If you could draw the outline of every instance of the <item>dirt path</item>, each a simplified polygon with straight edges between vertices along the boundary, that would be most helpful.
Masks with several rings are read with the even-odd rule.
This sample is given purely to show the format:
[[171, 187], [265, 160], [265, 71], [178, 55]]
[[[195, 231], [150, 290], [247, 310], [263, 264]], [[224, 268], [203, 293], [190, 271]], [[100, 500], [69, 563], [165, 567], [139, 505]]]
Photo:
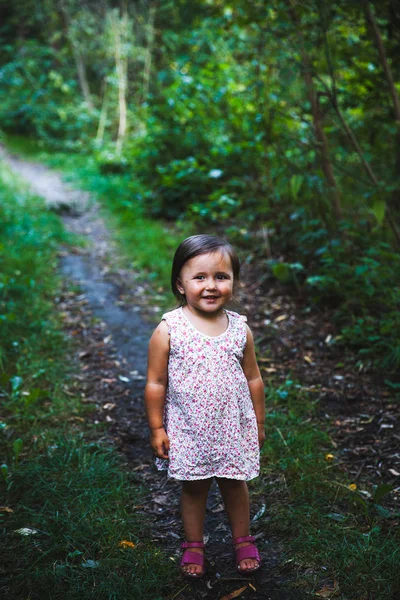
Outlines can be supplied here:
[[[155, 325], [149, 318], [150, 313], [143, 304], [143, 291], [134, 272], [114, 268], [116, 251], [95, 202], [85, 194], [71, 189], [63, 183], [61, 176], [41, 165], [2, 152], [3, 157], [17, 173], [29, 183], [34, 191], [44, 197], [49, 206], [65, 209], [64, 223], [69, 230], [85, 237], [88, 242], [87, 248], [67, 248], [60, 254], [60, 270], [65, 280], [65, 291], [59, 299], [59, 306], [67, 330], [76, 340], [79, 348], [76, 358], [81, 364], [81, 372], [69, 389], [71, 393], [78, 391], [82, 396], [82, 402], [94, 405], [93, 420], [105, 423], [104, 442], [113, 444], [126, 456], [129, 469], [135, 473], [138, 483], [149, 489], [148, 502], [140, 508], [148, 525], [150, 537], [178, 564], [180, 554], [179, 547], [183, 534], [179, 516], [179, 484], [167, 480], [166, 476], [155, 471], [148, 443], [148, 435], [143, 406], [143, 395], [148, 339]], [[207, 576], [202, 580], [188, 583], [182, 579], [182, 584], [173, 590], [165, 581], [165, 596], [176, 600], [219, 599], [239, 588], [248, 587], [239, 597], [245, 599], [300, 600], [299, 592], [293, 593], [286, 591], [287, 577], [280, 568], [281, 558], [276, 540], [269, 539], [266, 531], [260, 526], [257, 518], [265, 509], [265, 499], [259, 496], [252, 501], [253, 530], [263, 555], [263, 569], [249, 578], [239, 576], [233, 565], [230, 533], [219, 493], [213, 485], [207, 508], [205, 535], [207, 543]], [[78, 292], [72, 284], [78, 284]]]

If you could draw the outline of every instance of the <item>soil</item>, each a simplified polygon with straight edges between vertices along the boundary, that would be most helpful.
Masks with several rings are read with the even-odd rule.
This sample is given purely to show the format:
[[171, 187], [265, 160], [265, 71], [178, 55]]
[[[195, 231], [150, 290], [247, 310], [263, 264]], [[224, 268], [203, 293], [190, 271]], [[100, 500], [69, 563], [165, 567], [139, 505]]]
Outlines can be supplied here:
[[[63, 218], [67, 229], [87, 238], [86, 248], [67, 246], [60, 254], [59, 267], [65, 282], [58, 304], [68, 333], [76, 340], [76, 362], [81, 364], [77, 376], [67, 391], [75, 394], [77, 388], [82, 396], [82, 402], [94, 406], [90, 417], [96, 423], [104, 423], [104, 442], [113, 444], [123, 455], [137, 482], [148, 490], [147, 502], [138, 508], [146, 522], [149, 537], [178, 565], [183, 532], [179, 516], [179, 485], [155, 470], [149, 446], [143, 400], [148, 340], [158, 318], [157, 309], [147, 304], [147, 291], [136, 272], [119, 267], [116, 248], [101, 216], [99, 206], [86, 194], [67, 187], [59, 174], [41, 165], [4, 153], [3, 157], [53, 208], [64, 211]], [[354, 371], [355, 358], [350, 351], [346, 356], [335, 342], [336, 334], [329, 311], [321, 312], [293, 296], [293, 292], [269, 281], [258, 282], [251, 268], [246, 269], [241, 296], [241, 302], [261, 350], [263, 375], [283, 382], [291, 376], [319, 400], [319, 419], [329, 432], [337, 455], [352, 481], [368, 485], [386, 482], [399, 486], [399, 438], [400, 404], [380, 381], [369, 373]], [[262, 552], [263, 568], [248, 578], [234, 570], [230, 533], [219, 492], [213, 484], [207, 506], [205, 530], [207, 575], [199, 581], [184, 580], [172, 590], [166, 581], [165, 597], [176, 600], [219, 599], [240, 589], [242, 599], [301, 600], [303, 593], [292, 588], [296, 574], [288, 565], [279, 541], [272, 538], [265, 528], [268, 518], [258, 519], [265, 509], [266, 499], [258, 492], [252, 496], [252, 531]], [[400, 486], [391, 495], [390, 504], [399, 504]]]

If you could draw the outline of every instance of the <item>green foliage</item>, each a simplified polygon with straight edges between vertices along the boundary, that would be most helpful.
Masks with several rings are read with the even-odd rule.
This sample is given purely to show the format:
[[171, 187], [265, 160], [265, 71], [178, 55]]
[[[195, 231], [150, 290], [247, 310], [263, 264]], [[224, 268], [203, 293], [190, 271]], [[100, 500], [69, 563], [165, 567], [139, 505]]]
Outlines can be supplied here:
[[67, 75], [65, 62], [66, 57], [58, 55], [57, 60], [62, 62], [56, 69], [54, 51], [32, 40], [25, 43], [24, 47], [10, 57], [10, 61], [0, 68], [0, 75], [2, 83], [0, 90], [0, 123], [6, 131], [30, 134], [34, 133], [47, 143], [65, 147], [68, 146], [78, 148], [82, 145], [82, 138], [95, 134], [95, 114], [90, 112], [76, 93], [76, 81]]
[[400, 365], [400, 289], [398, 285], [400, 278], [400, 255], [393, 251], [389, 244], [378, 239], [372, 234], [363, 237], [352, 225], [345, 228], [345, 237], [341, 240], [334, 240], [319, 252], [318, 276], [310, 276], [307, 280], [311, 295], [320, 302], [337, 306], [336, 318], [341, 328], [342, 342], [357, 348], [360, 355], [360, 366], [372, 361], [375, 365], [385, 369], [397, 370]]

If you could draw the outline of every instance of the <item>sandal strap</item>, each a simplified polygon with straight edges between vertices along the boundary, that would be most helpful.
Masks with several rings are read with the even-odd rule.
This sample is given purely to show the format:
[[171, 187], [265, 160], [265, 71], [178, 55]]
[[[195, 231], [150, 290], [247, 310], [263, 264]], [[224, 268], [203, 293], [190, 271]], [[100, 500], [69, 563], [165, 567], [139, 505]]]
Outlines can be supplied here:
[[199, 553], [192, 552], [189, 550], [185, 550], [182, 557], [180, 565], [183, 566], [187, 564], [194, 564], [198, 565], [202, 567], [204, 566], [204, 555]]
[[[181, 545], [182, 550], [183, 549], [188, 548], [204, 548], [205, 546], [203, 542], [183, 542]], [[197, 555], [200, 555], [198, 552]], [[197, 553], [192, 553], [195, 554]]]
[[254, 536], [249, 535], [242, 537], [234, 538], [232, 542], [233, 545], [240, 544], [238, 543], [250, 542], [254, 543], [255, 541], [255, 540]]
[[242, 560], [251, 558], [252, 559], [256, 559], [260, 564], [261, 562], [260, 554], [256, 546], [249, 544], [248, 546], [244, 546], [236, 549], [235, 554], [237, 564], [239, 564]]

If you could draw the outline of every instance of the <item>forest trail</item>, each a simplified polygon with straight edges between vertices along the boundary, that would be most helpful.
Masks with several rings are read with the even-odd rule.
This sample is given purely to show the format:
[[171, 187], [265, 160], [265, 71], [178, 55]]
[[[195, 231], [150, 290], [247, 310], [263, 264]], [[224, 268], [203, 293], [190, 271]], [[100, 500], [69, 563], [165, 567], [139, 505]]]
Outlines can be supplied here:
[[[116, 250], [104, 222], [99, 213], [99, 207], [87, 193], [72, 189], [62, 181], [62, 177], [41, 164], [21, 159], [2, 150], [1, 155], [14, 171], [28, 183], [34, 192], [44, 197], [49, 207], [62, 209], [64, 223], [68, 230], [85, 238], [88, 247], [68, 247], [61, 252], [59, 267], [65, 284], [59, 303], [67, 332], [76, 340], [78, 348], [75, 359], [81, 366], [80, 373], [76, 376], [77, 390], [82, 396], [82, 402], [92, 404], [94, 411], [91, 417], [94, 421], [106, 423], [104, 441], [117, 447], [126, 457], [129, 470], [135, 472], [138, 484], [144, 485], [149, 491], [146, 505], [138, 507], [148, 525], [150, 539], [164, 550], [178, 566], [183, 533], [179, 516], [179, 484], [167, 480], [166, 475], [155, 472], [148, 441], [148, 434], [143, 405], [143, 394], [147, 356], [147, 343], [155, 324], [151, 322], [151, 311], [143, 304], [143, 290], [134, 272], [115, 267]], [[241, 588], [248, 588], [240, 595], [242, 599], [301, 600], [300, 592], [284, 591], [288, 576], [279, 566], [279, 546], [276, 540], [269, 539], [264, 529], [258, 526], [258, 517], [265, 512], [265, 499], [259, 495], [252, 500], [253, 531], [262, 552], [263, 568], [251, 577], [242, 577], [234, 569], [230, 532], [219, 493], [214, 484], [208, 501], [205, 530], [207, 566], [206, 578], [196, 581], [183, 581], [176, 591], [169, 588], [168, 595], [176, 600], [218, 599]], [[168, 587], [167, 582], [160, 582], [162, 589]]]

